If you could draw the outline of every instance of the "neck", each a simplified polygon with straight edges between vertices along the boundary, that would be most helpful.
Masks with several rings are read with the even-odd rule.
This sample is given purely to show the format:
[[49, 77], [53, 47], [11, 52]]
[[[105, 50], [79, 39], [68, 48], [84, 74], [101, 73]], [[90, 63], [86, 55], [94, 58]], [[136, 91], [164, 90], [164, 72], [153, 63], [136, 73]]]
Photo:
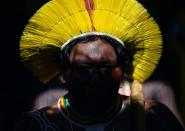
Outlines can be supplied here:
[[69, 102], [70, 104], [67, 110], [68, 110], [67, 112], [73, 117], [78, 118], [76, 119], [80, 121], [78, 122], [87, 122], [91, 123], [99, 121], [100, 122], [104, 122], [111, 119], [113, 117], [119, 112], [122, 104], [122, 102], [118, 94], [114, 99], [110, 100], [105, 100], [107, 101], [102, 102], [99, 100], [95, 99], [90, 101], [86, 99], [82, 100], [81, 99], [78, 101], [79, 100], [74, 98], [70, 96], [65, 97], [69, 100]]

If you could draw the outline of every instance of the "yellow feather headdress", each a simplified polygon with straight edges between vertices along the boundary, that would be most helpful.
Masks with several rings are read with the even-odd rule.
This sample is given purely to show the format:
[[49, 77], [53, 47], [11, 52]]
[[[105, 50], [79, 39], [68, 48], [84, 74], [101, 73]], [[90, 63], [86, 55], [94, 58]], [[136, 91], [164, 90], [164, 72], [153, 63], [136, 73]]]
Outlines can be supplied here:
[[146, 9], [139, 3], [135, 0], [51, 0], [39, 9], [35, 14], [29, 21], [28, 25], [26, 26], [20, 41], [20, 55], [21, 59], [33, 72], [43, 83], [47, 82], [59, 73], [59, 69], [56, 58], [58, 52], [63, 44], [72, 39], [76, 36], [90, 32], [103, 33], [114, 37], [120, 40], [125, 44], [125, 48], [128, 48], [134, 50], [133, 59], [131, 62], [133, 69], [132, 71], [126, 71], [127, 76], [140, 82], [142, 82], [148, 78], [151, 74], [157, 65], [161, 55], [162, 49], [162, 39], [160, 30], [158, 26], [152, 17], [148, 13]]

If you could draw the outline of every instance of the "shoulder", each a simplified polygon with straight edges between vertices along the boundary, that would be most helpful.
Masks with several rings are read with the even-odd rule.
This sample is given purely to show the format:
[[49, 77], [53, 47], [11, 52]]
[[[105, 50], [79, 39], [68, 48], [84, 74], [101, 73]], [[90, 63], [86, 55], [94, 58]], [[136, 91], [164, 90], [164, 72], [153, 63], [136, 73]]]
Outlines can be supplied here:
[[[136, 130], [142, 128], [146, 128], [146, 131], [184, 131], [184, 130], [180, 123], [173, 113], [170, 111], [168, 107], [161, 103], [156, 102], [147, 100], [145, 103], [145, 108], [144, 108], [140, 105], [136, 103], [137, 104], [131, 104], [126, 107], [120, 114], [118, 118], [114, 122], [118, 127], [130, 130]], [[145, 129], [140, 129], [143, 130]]]
[[156, 102], [152, 101], [146, 101], [145, 104], [145, 109], [146, 123], [148, 126], [148, 128], [152, 128], [159, 131], [161, 129], [163, 129], [163, 131], [167, 131], [165, 130], [172, 131], [184, 131], [184, 130], [180, 123], [173, 113], [172, 113], [168, 107], [161, 103]]
[[15, 126], [15, 130], [23, 131], [27, 130], [28, 131], [36, 131], [49, 130], [53, 129], [58, 130], [59, 128], [57, 122], [60, 121], [62, 122], [62, 118], [59, 111], [56, 107], [50, 106], [46, 107], [41, 109], [28, 112], [22, 114], [18, 120], [16, 121]]

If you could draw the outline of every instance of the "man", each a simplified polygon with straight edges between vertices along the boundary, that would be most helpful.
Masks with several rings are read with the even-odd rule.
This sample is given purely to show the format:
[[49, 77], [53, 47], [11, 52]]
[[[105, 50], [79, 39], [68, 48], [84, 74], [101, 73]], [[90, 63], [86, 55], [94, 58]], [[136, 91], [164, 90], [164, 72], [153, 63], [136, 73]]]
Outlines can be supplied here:
[[[122, 104], [122, 100], [118, 93], [119, 86], [123, 76], [123, 66], [118, 58], [118, 54], [108, 41], [104, 40], [100, 36], [96, 36], [90, 35], [83, 40], [75, 44], [71, 50], [69, 57], [69, 65], [63, 72], [60, 78], [62, 83], [69, 91], [69, 93], [60, 99], [57, 104], [59, 106], [50, 106], [37, 111], [31, 112], [24, 115], [23, 124], [16, 130], [63, 130], [70, 131], [75, 130], [79, 131], [83, 130], [87, 131], [122, 130], [133, 130], [131, 119], [132, 120], [134, 116], [130, 115], [131, 111], [126, 109], [122, 110], [125, 108]], [[174, 117], [167, 108], [162, 105], [158, 105], [160, 106], [155, 106], [148, 111], [146, 117], [149, 121], [153, 121], [151, 118], [147, 118], [149, 115], [154, 115], [153, 117], [156, 117], [152, 112], [156, 108], [164, 108], [161, 113], [165, 111], [165, 114], [170, 116], [174, 121], [173, 125], [176, 125], [176, 127], [171, 126], [176, 130], [180, 128]], [[164, 129], [168, 127], [162, 123], [155, 121], [156, 129], [154, 130]], [[151, 128], [149, 126], [147, 130]], [[153, 124], [149, 122], [148, 124]], [[163, 121], [163, 118], [160, 119]]]
[[[20, 42], [20, 50], [21, 58], [33, 72], [43, 83], [47, 83], [52, 78], [57, 75], [62, 86], [68, 89], [68, 94], [60, 98], [56, 104], [42, 109], [23, 114], [15, 129], [20, 131], [22, 130], [47, 131], [51, 130], [66, 131], [119, 131], [123, 130], [128, 131], [153, 131], [176, 130], [181, 131], [182, 129], [180, 125], [172, 113], [163, 104], [151, 104], [144, 112], [144, 97], [142, 91], [142, 87], [140, 83], [147, 79], [154, 69], [161, 54], [161, 37], [159, 29], [157, 25], [142, 6], [134, 0], [114, 0], [77, 0], [52, 0], [42, 7], [31, 19], [26, 27]], [[133, 80], [131, 88], [131, 105], [126, 107], [123, 103], [118, 91], [122, 78], [127, 76]]]

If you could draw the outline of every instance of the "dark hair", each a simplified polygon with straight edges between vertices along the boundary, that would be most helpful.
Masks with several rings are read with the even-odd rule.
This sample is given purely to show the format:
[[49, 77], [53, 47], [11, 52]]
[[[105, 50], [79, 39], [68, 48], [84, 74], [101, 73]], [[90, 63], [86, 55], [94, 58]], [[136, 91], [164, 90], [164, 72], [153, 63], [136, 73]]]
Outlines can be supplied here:
[[97, 35], [91, 34], [93, 35], [88, 35], [77, 38], [73, 40], [60, 51], [60, 61], [59, 65], [60, 67], [60, 71], [63, 72], [70, 66], [70, 62], [69, 59], [71, 51], [74, 46], [75, 45], [80, 42], [85, 42], [83, 43], [94, 41], [98, 39], [104, 40], [112, 46], [115, 50], [117, 57], [118, 64], [124, 68], [127, 63], [127, 61], [125, 53], [125, 49], [123, 45], [118, 41], [108, 36], [104, 35]]

